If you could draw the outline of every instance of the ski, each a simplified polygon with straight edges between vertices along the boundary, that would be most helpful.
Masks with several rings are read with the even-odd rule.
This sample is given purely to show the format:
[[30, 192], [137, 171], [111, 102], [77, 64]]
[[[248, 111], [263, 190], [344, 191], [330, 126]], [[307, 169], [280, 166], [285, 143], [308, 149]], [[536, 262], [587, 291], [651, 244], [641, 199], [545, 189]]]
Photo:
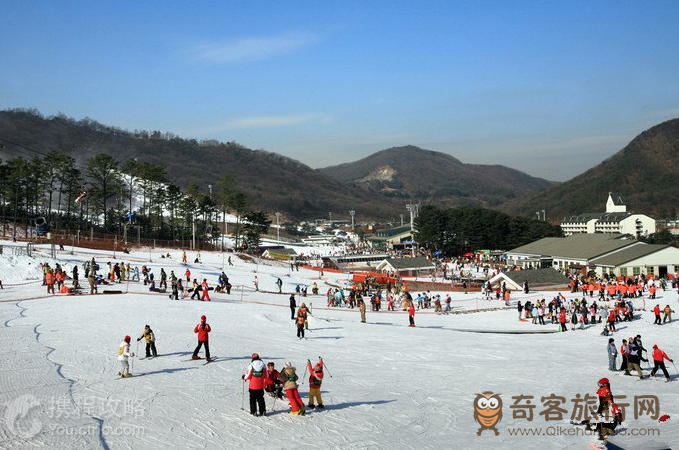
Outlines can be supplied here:
[[212, 357], [211, 358], [206, 360], [206, 362], [202, 365], [205, 365], [209, 363], [214, 361], [218, 357], [214, 356]]

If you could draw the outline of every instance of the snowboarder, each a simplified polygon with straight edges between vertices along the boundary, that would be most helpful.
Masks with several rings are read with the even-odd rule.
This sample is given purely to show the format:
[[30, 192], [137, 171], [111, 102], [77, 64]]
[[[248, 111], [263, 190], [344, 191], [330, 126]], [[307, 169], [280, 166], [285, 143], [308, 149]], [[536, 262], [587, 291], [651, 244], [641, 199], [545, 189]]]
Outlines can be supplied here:
[[313, 368], [309, 359], [307, 362], [307, 369], [310, 375], [309, 380], [309, 401], [307, 407], [312, 409], [316, 407], [314, 402], [317, 402], [318, 408], [323, 409], [324, 407], [321, 395], [321, 386], [323, 378], [323, 360], [319, 356], [319, 360]]
[[148, 324], [146, 324], [144, 330], [141, 335], [137, 340], [138, 343], [144, 337], [146, 344], [146, 359], [152, 356], [154, 357], [158, 356], [155, 344], [155, 335]]
[[122, 343], [120, 344], [118, 354], [118, 359], [121, 363], [121, 371], [117, 374], [122, 377], [130, 377], [129, 368], [129, 357], [133, 357], [136, 355], [132, 352], [130, 352], [130, 345], [131, 337], [128, 335], [126, 335]]
[[616, 371], [616, 360], [618, 352], [613, 338], [609, 338], [607, 349], [609, 365], [608, 369], [611, 371]]
[[206, 323], [206, 316], [202, 314], [201, 318], [201, 322], [194, 327], [194, 333], [198, 333], [198, 344], [193, 353], [192, 359], [200, 359], [198, 353], [203, 345], [205, 348], [205, 358], [208, 362], [210, 361], [209, 342], [209, 334], [211, 331], [210, 325]]
[[[249, 380], [249, 384], [250, 414], [256, 416], [265, 416], [266, 408], [264, 397], [264, 391], [265, 385], [268, 379], [268, 374], [265, 366], [256, 352], [251, 355], [251, 362], [245, 374], [240, 377], [244, 380]], [[260, 412], [256, 412], [258, 408]]]
[[291, 312], [291, 320], [295, 320], [295, 316], [296, 304], [295, 295], [293, 294], [291, 294], [289, 300], [289, 304]]
[[653, 345], [653, 352], [652, 354], [654, 362], [654, 366], [651, 372], [650, 376], [655, 376], [658, 369], [662, 370], [667, 382], [671, 381], [670, 377], [664, 363], [665, 359], [673, 363], [673, 360], [668, 357], [667, 354], [656, 345]]
[[297, 382], [298, 378], [296, 374], [296, 369], [291, 362], [287, 362], [283, 370], [281, 371], [278, 379], [283, 384], [283, 388], [289, 401], [291, 406], [291, 410], [290, 414], [295, 415], [305, 415], [305, 407], [299, 395]]

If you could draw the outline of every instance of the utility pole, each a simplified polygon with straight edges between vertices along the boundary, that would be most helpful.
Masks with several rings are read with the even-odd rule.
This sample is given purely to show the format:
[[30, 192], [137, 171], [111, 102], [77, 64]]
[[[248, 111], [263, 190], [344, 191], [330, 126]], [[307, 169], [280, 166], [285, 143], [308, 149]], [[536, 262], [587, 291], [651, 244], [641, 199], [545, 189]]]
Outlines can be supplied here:
[[278, 211], [275, 212], [277, 227], [277, 243], [280, 244], [280, 217], [281, 213]]

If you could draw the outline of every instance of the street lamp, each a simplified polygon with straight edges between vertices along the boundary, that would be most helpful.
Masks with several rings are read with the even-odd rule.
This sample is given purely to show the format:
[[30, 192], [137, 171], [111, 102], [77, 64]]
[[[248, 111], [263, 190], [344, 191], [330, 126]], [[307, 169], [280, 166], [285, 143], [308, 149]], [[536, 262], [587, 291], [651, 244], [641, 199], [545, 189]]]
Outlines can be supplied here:
[[355, 210], [350, 210], [349, 213], [351, 217], [351, 222], [352, 232], [355, 228]]
[[279, 221], [281, 213], [278, 211], [275, 212], [277, 227], [277, 241], [279, 245], [280, 243], [280, 221]]

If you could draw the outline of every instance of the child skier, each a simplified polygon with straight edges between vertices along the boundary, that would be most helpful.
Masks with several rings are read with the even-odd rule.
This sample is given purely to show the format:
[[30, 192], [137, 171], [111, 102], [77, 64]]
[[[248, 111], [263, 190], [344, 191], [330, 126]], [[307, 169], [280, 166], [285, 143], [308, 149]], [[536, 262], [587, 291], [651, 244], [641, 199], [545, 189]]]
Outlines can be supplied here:
[[136, 355], [132, 352], [130, 352], [130, 345], [131, 337], [128, 335], [126, 335], [122, 343], [120, 344], [118, 354], [118, 359], [121, 363], [121, 371], [117, 374], [122, 377], [130, 377], [129, 368], [129, 357], [133, 357]]
[[321, 395], [321, 386], [323, 378], [323, 360], [319, 357], [318, 363], [312, 368], [310, 360], [307, 360], [307, 369], [310, 375], [309, 380], [309, 401], [307, 406], [312, 409], [315, 408], [314, 400], [318, 403], [318, 408], [323, 409], [324, 407]]
[[297, 336], [300, 340], [301, 339], [305, 337], [304, 325], [305, 321], [304, 316], [300, 314], [298, 314], [296, 322], [297, 326]]
[[144, 330], [141, 335], [137, 340], [138, 343], [144, 337], [146, 344], [146, 350], [145, 357], [148, 358], [152, 356], [154, 357], [158, 356], [155, 344], [155, 336], [149, 325], [147, 323]]
[[201, 318], [201, 322], [194, 327], [194, 333], [198, 333], [198, 344], [193, 353], [192, 359], [200, 359], [198, 353], [203, 345], [205, 348], [206, 361], [210, 362], [209, 341], [209, 334], [211, 331], [210, 325], [206, 323], [206, 316], [202, 314]]
[[415, 327], [414, 317], [415, 315], [415, 307], [413, 303], [412, 301], [408, 310], [409, 320], [409, 327]]
[[[253, 353], [251, 356], [251, 363], [247, 370], [245, 375], [241, 375], [243, 380], [249, 380], [250, 408], [251, 415], [258, 416], [265, 416], [266, 408], [264, 397], [264, 389], [268, 378], [268, 374], [264, 364], [257, 353]], [[257, 407], [259, 408], [259, 412], [257, 412]]]
[[292, 362], [287, 362], [284, 368], [280, 373], [278, 380], [283, 383], [283, 388], [289, 401], [291, 406], [291, 410], [290, 414], [295, 415], [305, 415], [305, 407], [299, 395], [297, 382], [298, 378], [296, 374], [296, 368], [292, 366]]
[[280, 374], [275, 368], [274, 362], [267, 362], [267, 377], [265, 381], [265, 390], [271, 397], [282, 398], [282, 390], [283, 388], [278, 378]]

